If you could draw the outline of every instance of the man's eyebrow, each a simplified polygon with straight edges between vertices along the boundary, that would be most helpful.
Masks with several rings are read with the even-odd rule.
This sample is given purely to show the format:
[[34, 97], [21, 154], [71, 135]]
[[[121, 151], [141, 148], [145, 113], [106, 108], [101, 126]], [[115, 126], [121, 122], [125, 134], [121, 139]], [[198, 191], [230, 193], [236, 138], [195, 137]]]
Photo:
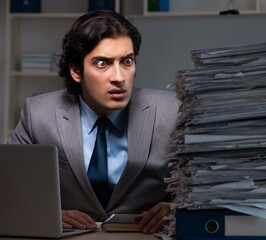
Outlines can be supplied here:
[[109, 61], [113, 59], [114, 58], [110, 58], [103, 56], [96, 56], [92, 58], [92, 61], [98, 60], [102, 60]]
[[122, 56], [121, 59], [123, 59], [131, 57], [135, 57], [135, 54], [134, 53], [130, 53], [130, 54], [125, 55], [127, 56]]
[[[96, 56], [92, 58], [92, 61], [99, 60], [112, 61], [116, 58], [111, 58], [104, 56]], [[130, 53], [126, 55], [121, 57], [120, 59], [125, 59], [131, 57], [135, 57], [135, 54], [134, 53]]]

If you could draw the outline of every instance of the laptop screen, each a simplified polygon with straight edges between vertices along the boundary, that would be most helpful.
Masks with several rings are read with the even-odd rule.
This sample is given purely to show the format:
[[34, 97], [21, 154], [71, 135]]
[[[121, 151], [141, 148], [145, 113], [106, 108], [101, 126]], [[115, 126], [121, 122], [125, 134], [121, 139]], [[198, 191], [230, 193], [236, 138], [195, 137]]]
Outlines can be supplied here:
[[59, 175], [57, 155], [57, 150], [55, 146], [49, 145], [12, 145], [2, 144], [0, 147], [0, 187], [1, 191], [0, 204], [0, 210], [1, 214], [0, 221], [0, 235], [11, 236], [55, 237], [60, 237], [62, 229], [61, 218], [60, 188], [59, 181]]

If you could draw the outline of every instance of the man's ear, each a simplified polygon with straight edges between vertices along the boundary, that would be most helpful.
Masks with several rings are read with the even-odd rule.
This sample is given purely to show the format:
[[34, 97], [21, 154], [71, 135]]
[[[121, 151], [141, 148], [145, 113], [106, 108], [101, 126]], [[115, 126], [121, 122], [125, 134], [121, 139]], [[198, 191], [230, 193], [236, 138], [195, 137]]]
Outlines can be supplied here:
[[74, 67], [70, 67], [70, 73], [72, 77], [76, 82], [80, 83], [81, 81], [81, 77], [78, 69]]

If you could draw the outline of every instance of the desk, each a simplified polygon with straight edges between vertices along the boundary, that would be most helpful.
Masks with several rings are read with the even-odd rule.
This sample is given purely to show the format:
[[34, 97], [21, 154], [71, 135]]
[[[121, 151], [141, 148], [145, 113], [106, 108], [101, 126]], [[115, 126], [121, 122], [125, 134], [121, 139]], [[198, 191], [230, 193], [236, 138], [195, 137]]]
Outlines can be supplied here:
[[[104, 232], [98, 231], [100, 232], [94, 232], [80, 235], [73, 237], [62, 238], [65, 240], [154, 240], [159, 239], [151, 235], [147, 235], [140, 233], [110, 233]], [[39, 239], [37, 238], [22, 238], [0, 237], [0, 240], [30, 240]], [[44, 238], [38, 238], [44, 240], [46, 239]]]
[[100, 231], [100, 232], [91, 233], [74, 237], [66, 239], [73, 240], [157, 240], [159, 239], [151, 235], [147, 235], [140, 233], [114, 233], [109, 232], [109, 233]]
[[[71, 237], [62, 238], [60, 239], [69, 240], [156, 240], [161, 239], [149, 234], [150, 235], [136, 232], [106, 232], [102, 231], [100, 226], [102, 222], [97, 222], [97, 224], [99, 231], [92, 232]], [[47, 240], [51, 240], [51, 238], [40, 238], [10, 237], [1, 237], [0, 235], [0, 240]], [[53, 240], [57, 240], [55, 239], [53, 238]]]

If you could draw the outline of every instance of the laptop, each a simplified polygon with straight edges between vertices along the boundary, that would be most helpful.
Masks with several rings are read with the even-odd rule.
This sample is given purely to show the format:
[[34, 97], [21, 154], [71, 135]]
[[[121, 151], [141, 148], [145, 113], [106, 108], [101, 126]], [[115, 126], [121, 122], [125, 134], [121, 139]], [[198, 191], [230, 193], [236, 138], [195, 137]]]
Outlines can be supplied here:
[[92, 230], [68, 230], [64, 231], [62, 228], [59, 174], [57, 147], [51, 145], [36, 145], [0, 144], [0, 187], [1, 191], [0, 204], [0, 236], [40, 237], [49, 238], [61, 238], [89, 232]]

